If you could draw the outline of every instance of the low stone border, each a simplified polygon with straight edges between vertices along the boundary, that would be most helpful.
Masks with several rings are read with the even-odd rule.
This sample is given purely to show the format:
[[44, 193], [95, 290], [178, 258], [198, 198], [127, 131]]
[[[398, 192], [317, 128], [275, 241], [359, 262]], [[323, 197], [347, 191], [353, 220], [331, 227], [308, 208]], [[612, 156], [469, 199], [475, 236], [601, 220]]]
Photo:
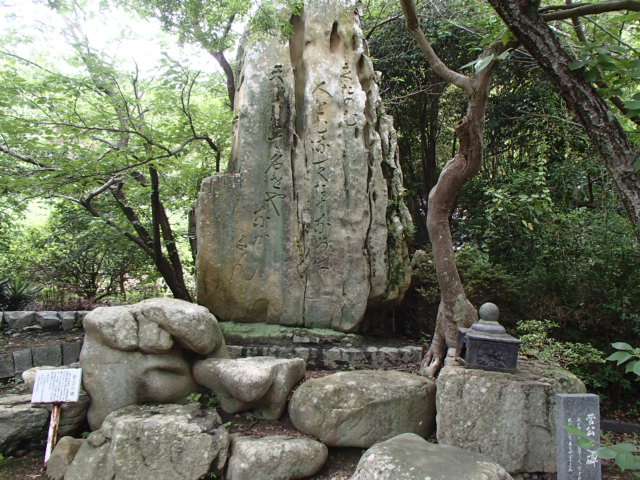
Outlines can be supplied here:
[[[252, 356], [273, 356], [279, 358], [303, 358], [307, 363], [307, 368], [314, 369], [326, 369], [331, 370], [363, 368], [382, 369], [396, 367], [405, 364], [419, 362], [423, 351], [419, 346], [350, 348], [338, 347], [324, 348], [316, 346], [232, 346], [228, 347], [231, 358], [238, 358]], [[69, 365], [78, 361], [82, 343], [80, 341], [27, 348], [4, 354], [0, 354], [0, 379], [5, 379], [13, 377], [35, 366], [52, 366]]]
[[35, 331], [39, 330], [56, 331], [69, 331], [76, 327], [81, 327], [83, 318], [89, 311], [6, 311], [0, 313], [0, 330], [21, 331]]
[[236, 358], [256, 356], [273, 356], [279, 358], [301, 358], [305, 360], [308, 369], [325, 369], [330, 370], [364, 368], [381, 369], [397, 367], [404, 364], [420, 362], [422, 355], [422, 347], [418, 346], [392, 347], [365, 347], [361, 348], [309, 346], [289, 345], [260, 345], [238, 346], [229, 345], [228, 349], [232, 358]]
[[60, 344], [46, 345], [26, 348], [9, 353], [0, 354], [0, 379], [5, 379], [13, 377], [35, 366], [55, 366], [68, 365], [78, 362], [80, 353], [82, 346], [82, 341], [76, 342], [64, 342]]

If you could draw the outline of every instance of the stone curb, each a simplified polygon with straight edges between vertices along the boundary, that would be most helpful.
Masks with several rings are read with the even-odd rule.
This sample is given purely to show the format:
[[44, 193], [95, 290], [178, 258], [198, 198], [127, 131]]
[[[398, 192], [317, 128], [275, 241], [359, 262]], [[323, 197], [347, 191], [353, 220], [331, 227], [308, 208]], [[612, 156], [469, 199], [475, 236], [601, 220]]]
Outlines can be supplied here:
[[[370, 347], [362, 348], [303, 346], [296, 345], [286, 346], [236, 346], [230, 345], [228, 348], [231, 358], [238, 358], [252, 356], [273, 356], [279, 358], [303, 358], [307, 363], [307, 368], [335, 370], [344, 369], [367, 368], [378, 369], [391, 368], [410, 363], [415, 363], [421, 360], [422, 348], [417, 346], [395, 347]], [[78, 361], [82, 343], [80, 341], [27, 348], [4, 354], [0, 354], [0, 380], [13, 377], [32, 367], [47, 365], [52, 366], [69, 365]]]
[[331, 370], [363, 368], [380, 369], [397, 367], [404, 364], [420, 362], [422, 355], [422, 348], [418, 346], [392, 347], [333, 347], [288, 345], [260, 345], [240, 346], [228, 345], [230, 357], [235, 358], [258, 356], [273, 356], [279, 358], [302, 358], [306, 363], [308, 369], [326, 369]]
[[0, 313], [0, 330], [5, 331], [36, 331], [40, 330], [47, 331], [68, 331], [76, 327], [82, 327], [82, 322], [88, 311], [5, 311]]

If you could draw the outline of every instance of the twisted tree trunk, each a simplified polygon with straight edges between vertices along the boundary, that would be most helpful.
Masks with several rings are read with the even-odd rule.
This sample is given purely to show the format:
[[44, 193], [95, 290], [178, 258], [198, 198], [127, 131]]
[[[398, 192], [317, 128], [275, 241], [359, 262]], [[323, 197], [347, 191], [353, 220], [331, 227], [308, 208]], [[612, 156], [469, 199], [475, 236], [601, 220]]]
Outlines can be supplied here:
[[473, 75], [468, 77], [448, 68], [437, 55], [419, 26], [416, 7], [412, 0], [401, 0], [409, 32], [414, 36], [433, 70], [444, 80], [456, 86], [465, 92], [469, 100], [466, 115], [456, 124], [456, 133], [460, 142], [460, 149], [444, 168], [429, 195], [427, 223], [428, 231], [431, 242], [441, 297], [434, 336], [429, 349], [422, 363], [421, 372], [429, 376], [435, 376], [442, 367], [449, 348], [455, 348], [457, 344], [457, 326], [469, 326], [478, 318], [476, 310], [466, 297], [456, 265], [449, 219], [455, 200], [465, 183], [479, 171], [482, 164], [483, 136], [486, 108], [491, 77], [496, 63], [493, 56], [509, 48], [501, 43], [484, 52], [480, 58], [491, 56], [491, 60], [485, 68]]

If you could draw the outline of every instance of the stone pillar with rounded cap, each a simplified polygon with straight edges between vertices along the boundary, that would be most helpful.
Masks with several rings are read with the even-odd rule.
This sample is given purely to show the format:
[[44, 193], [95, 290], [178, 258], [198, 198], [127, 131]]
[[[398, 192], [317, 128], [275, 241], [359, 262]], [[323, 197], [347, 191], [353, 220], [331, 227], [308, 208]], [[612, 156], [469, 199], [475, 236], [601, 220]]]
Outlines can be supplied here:
[[480, 309], [480, 320], [467, 329], [459, 329], [458, 361], [464, 365], [445, 365], [437, 379], [436, 400], [438, 445], [450, 445], [484, 454], [511, 473], [530, 472], [555, 472], [557, 468], [556, 459], [556, 442], [555, 407], [557, 394], [584, 393], [586, 388], [576, 376], [558, 367], [535, 360], [520, 358], [516, 368], [519, 340], [509, 336], [498, 322], [499, 310], [494, 304], [484, 304]]
[[458, 345], [456, 354], [460, 363], [470, 367], [496, 371], [515, 372], [517, 365], [518, 352], [521, 341], [507, 333], [504, 327], [498, 321], [500, 311], [494, 303], [484, 303], [479, 310], [480, 320], [468, 328], [459, 327]]

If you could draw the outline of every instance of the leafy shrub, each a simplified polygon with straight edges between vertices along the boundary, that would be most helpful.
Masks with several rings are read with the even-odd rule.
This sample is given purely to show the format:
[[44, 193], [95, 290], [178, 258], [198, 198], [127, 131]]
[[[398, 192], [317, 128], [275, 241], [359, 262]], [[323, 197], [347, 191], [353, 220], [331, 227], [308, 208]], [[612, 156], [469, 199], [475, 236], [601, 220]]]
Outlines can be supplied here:
[[525, 356], [532, 357], [569, 370], [581, 379], [590, 389], [603, 390], [613, 382], [622, 382], [622, 376], [608, 365], [602, 366], [605, 362], [603, 352], [592, 345], [588, 343], [561, 341], [555, 338], [554, 330], [559, 328], [558, 324], [548, 320], [527, 320], [518, 322], [516, 333], [522, 342], [520, 353]]
[[[501, 267], [490, 262], [487, 254], [474, 246], [468, 246], [456, 253], [457, 265], [469, 300], [477, 307], [486, 302], [496, 303], [500, 307], [501, 315], [501, 321], [508, 329], [513, 321], [520, 296], [517, 287], [517, 281]], [[411, 287], [406, 297], [401, 314], [404, 319], [404, 333], [416, 339], [422, 340], [433, 333], [440, 299], [440, 293], [433, 260], [432, 252], [423, 252], [414, 256], [412, 267], [413, 279]]]
[[[485, 302], [492, 302], [498, 305], [501, 311], [501, 320], [512, 317], [513, 309], [518, 304], [519, 294], [516, 279], [510, 275], [501, 266], [491, 263], [487, 254], [475, 246], [467, 246], [456, 253], [456, 261], [466, 294], [471, 303], [478, 307]], [[415, 259], [413, 267], [414, 282], [413, 286], [433, 312], [437, 312], [440, 299], [440, 293], [432, 254], [428, 252]]]
[[35, 286], [26, 281], [21, 276], [17, 276], [12, 279], [0, 279], [0, 309], [8, 311], [22, 310], [28, 307], [34, 301], [38, 294], [42, 289], [42, 287]]

